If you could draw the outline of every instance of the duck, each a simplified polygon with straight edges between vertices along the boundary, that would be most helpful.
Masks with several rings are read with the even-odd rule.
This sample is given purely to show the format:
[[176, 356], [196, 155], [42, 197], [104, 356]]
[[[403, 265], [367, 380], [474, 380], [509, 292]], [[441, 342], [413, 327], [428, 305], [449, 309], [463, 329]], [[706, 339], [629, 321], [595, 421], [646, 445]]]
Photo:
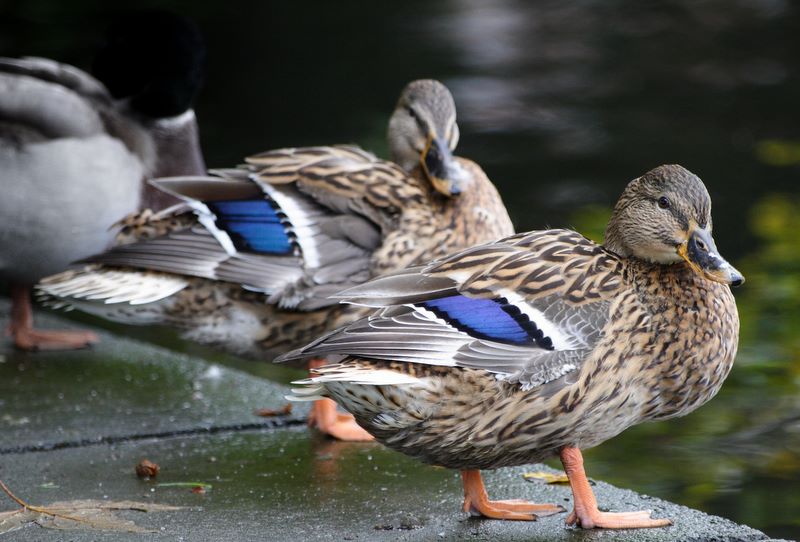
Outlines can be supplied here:
[[740, 323], [731, 287], [743, 283], [744, 277], [719, 254], [712, 236], [711, 201], [704, 183], [680, 165], [663, 165], [629, 182], [615, 206], [600, 245], [568, 229], [533, 231], [474, 246], [428, 264], [389, 273], [336, 295], [342, 301], [373, 309], [373, 313], [282, 356], [277, 361], [336, 356], [340, 361], [315, 368], [313, 377], [297, 382], [290, 400], [334, 399], [382, 444], [424, 462], [460, 471], [464, 490], [464, 511], [490, 518], [526, 521], [565, 510], [555, 504], [489, 500], [480, 471], [537, 462], [559, 456], [572, 489], [574, 508], [565, 523], [586, 528], [641, 528], [669, 526], [669, 518], [652, 518], [649, 512], [600, 512], [585, 472], [581, 450], [594, 447], [638, 423], [684, 416], [714, 397], [731, 369], [737, 350]]
[[[330, 296], [381, 274], [433, 259], [463, 248], [515, 232], [498, 190], [476, 162], [452, 155], [460, 138], [454, 99], [445, 84], [428, 78], [407, 83], [388, 122], [388, 140], [392, 161], [382, 160], [357, 146], [345, 145], [278, 149], [251, 156], [238, 168], [214, 170], [208, 176], [187, 176], [153, 180], [155, 187], [182, 201], [178, 207], [159, 213], [143, 212], [123, 219], [116, 247], [86, 260], [88, 265], [42, 280], [38, 289], [49, 305], [74, 308], [122, 323], [167, 325], [179, 328], [185, 338], [254, 359], [270, 359], [366, 314], [364, 308], [341, 304]], [[344, 441], [372, 440], [371, 436], [327, 398], [314, 403], [309, 423], [325, 434]], [[312, 359], [311, 367], [326, 363], [322, 359]]]
[[74, 261], [105, 250], [115, 238], [109, 227], [122, 216], [142, 209], [174, 204], [144, 182], [153, 175], [198, 174], [205, 171], [198, 135], [197, 121], [191, 106], [202, 79], [205, 50], [199, 29], [191, 21], [167, 12], [142, 12], [129, 15], [110, 26], [107, 43], [97, 52], [92, 75], [76, 67], [45, 58], [0, 58], [0, 205], [0, 281], [8, 283], [11, 297], [11, 320], [7, 330], [17, 348], [25, 350], [78, 349], [97, 341], [96, 334], [86, 331], [55, 331], [34, 329], [30, 293], [32, 285], [45, 276], [64, 270]]

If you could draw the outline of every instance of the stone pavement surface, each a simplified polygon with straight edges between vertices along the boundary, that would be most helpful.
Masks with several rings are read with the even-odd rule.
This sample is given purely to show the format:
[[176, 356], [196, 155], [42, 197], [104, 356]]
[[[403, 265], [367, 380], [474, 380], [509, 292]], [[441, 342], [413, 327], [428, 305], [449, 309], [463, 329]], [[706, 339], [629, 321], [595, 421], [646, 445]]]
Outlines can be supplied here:
[[[470, 518], [460, 510], [461, 488], [456, 472], [425, 466], [375, 444], [337, 443], [306, 431], [301, 407], [291, 415], [266, 419], [253, 416], [255, 407], [280, 408], [287, 388], [251, 374], [99, 330], [103, 343], [81, 352], [22, 354], [6, 345], [0, 349], [0, 478], [19, 496], [34, 505], [74, 499], [130, 500], [182, 506], [179, 511], [144, 513], [131, 511], [118, 514], [154, 531], [146, 534], [48, 530], [34, 524], [0, 536], [0, 541], [124, 541], [389, 540], [544, 540], [699, 541], [768, 540], [763, 533], [698, 511], [597, 482], [595, 490], [602, 508], [615, 511], [651, 509], [656, 517], [671, 517], [676, 525], [663, 529], [631, 531], [586, 531], [564, 527], [564, 513], [534, 522], [502, 522]], [[531, 466], [486, 473], [485, 480], [492, 498], [520, 498], [571, 506], [568, 486], [526, 482], [521, 473], [548, 467]], [[145, 457], [162, 468], [156, 480], [139, 480], [133, 467]], [[42, 326], [66, 328], [75, 325], [59, 316], [41, 313], [36, 316]], [[16, 504], [0, 495], [0, 511], [15, 509]], [[204, 493], [194, 493], [186, 484], [210, 484]], [[8, 313], [8, 303], [0, 300], [0, 315]]]

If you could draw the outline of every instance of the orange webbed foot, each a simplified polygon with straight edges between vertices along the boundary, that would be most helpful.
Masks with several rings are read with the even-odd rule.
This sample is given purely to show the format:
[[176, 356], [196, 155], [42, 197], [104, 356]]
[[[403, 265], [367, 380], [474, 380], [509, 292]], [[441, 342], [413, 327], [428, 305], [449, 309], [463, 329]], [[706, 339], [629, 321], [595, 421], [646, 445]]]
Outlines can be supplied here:
[[[314, 402], [308, 418], [308, 426], [316, 428], [323, 433], [341, 441], [354, 442], [366, 442], [373, 441], [374, 437], [356, 423], [354, 417], [350, 414], [338, 412], [336, 403], [330, 399], [321, 399]], [[313, 369], [325, 365], [326, 361], [321, 358], [316, 358], [309, 361], [309, 368], [313, 377]]]
[[566, 511], [563, 507], [553, 504], [539, 504], [519, 499], [507, 500], [489, 500], [479, 472], [475, 470], [466, 470], [461, 472], [465, 495], [463, 508], [465, 512], [493, 519], [532, 521], [540, 517], [551, 515]]
[[672, 521], [668, 519], [652, 519], [650, 511], [621, 512], [621, 513], [602, 512], [598, 509], [596, 500], [584, 470], [582, 454], [578, 448], [566, 447], [561, 451], [560, 456], [571, 485], [574, 501], [574, 508], [565, 521], [567, 525], [576, 525], [586, 529], [596, 528], [617, 529], [649, 528], [664, 527], [672, 525]]
[[33, 312], [31, 304], [29, 287], [18, 284], [11, 284], [10, 290], [12, 302], [11, 311], [11, 320], [6, 333], [12, 337], [16, 348], [27, 351], [50, 350], [73, 350], [87, 347], [100, 340], [94, 332], [74, 330], [36, 330], [33, 325]]
[[27, 351], [64, 350], [74, 350], [88, 347], [99, 341], [99, 337], [95, 333], [87, 331], [73, 331], [39, 330], [28, 328], [17, 329], [11, 328], [8, 333], [13, 337], [15, 347], [19, 349]]
[[308, 419], [309, 426], [315, 427], [321, 432], [339, 440], [353, 442], [366, 442], [374, 440], [374, 437], [358, 425], [352, 415], [338, 412], [335, 401], [328, 399], [323, 399], [315, 401]]
[[596, 528], [617, 529], [649, 528], [664, 527], [672, 525], [672, 521], [668, 519], [655, 519], [651, 518], [651, 511], [620, 512], [620, 513], [602, 512], [595, 508], [594, 510], [583, 510], [579, 513], [574, 509], [566, 519], [566, 524], [579, 526], [586, 529]]

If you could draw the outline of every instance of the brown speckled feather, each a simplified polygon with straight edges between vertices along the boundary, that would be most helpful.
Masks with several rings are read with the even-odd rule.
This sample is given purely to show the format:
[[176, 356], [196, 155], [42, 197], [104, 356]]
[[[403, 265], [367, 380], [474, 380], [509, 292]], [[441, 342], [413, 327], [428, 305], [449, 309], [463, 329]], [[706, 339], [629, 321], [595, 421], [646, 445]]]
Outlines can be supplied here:
[[[599, 339], [576, 370], [524, 392], [517, 382], [501, 379], [487, 370], [457, 369], [416, 364], [389, 364], [396, 371], [411, 374], [420, 379], [418, 384], [401, 386], [361, 386], [336, 382], [325, 384], [326, 392], [356, 416], [360, 424], [389, 446], [430, 463], [457, 469], [482, 469], [536, 462], [556, 453], [562, 446], [592, 447], [640, 422], [683, 415], [700, 406], [716, 394], [733, 364], [738, 334], [738, 317], [729, 287], [697, 277], [685, 264], [666, 267], [629, 263], [624, 266], [613, 265], [606, 273], [614, 277], [595, 277], [580, 290], [597, 299], [612, 297]], [[331, 372], [383, 367], [387, 363], [354, 357], [344, 364], [320, 370], [320, 383]], [[318, 349], [313, 347], [302, 354], [348, 354], [354, 349], [351, 343], [335, 348], [324, 348], [325, 342]], [[516, 280], [530, 269], [520, 268]], [[561, 295], [573, 289], [564, 287]]]
[[154, 180], [155, 187], [183, 201], [183, 205], [158, 215], [143, 213], [124, 219], [116, 248], [90, 259], [90, 267], [45, 279], [39, 292], [52, 303], [71, 306], [125, 323], [163, 323], [179, 327], [192, 339], [263, 359], [299, 346], [336, 327], [366, 315], [367, 308], [341, 305], [332, 295], [385, 272], [428, 261], [469, 246], [512, 234], [514, 229], [497, 191], [477, 164], [451, 155], [459, 139], [454, 100], [445, 86], [434, 80], [419, 80], [406, 86], [390, 119], [388, 133], [391, 163], [354, 146], [323, 146], [272, 150], [249, 158], [239, 168], [212, 170], [209, 176]]
[[[329, 295], [380, 273], [429, 260], [462, 248], [512, 233], [513, 229], [498, 192], [480, 168], [470, 160], [456, 159], [468, 180], [467, 188], [457, 197], [448, 198], [434, 191], [418, 167], [408, 175], [401, 168], [354, 147], [314, 147], [273, 151], [248, 159], [248, 165], [239, 170], [219, 170], [221, 176], [243, 171], [247, 175], [232, 178], [260, 184], [297, 185], [301, 197], [330, 215], [368, 219], [380, 231], [379, 244], [371, 251], [364, 251], [364, 273], [320, 275], [325, 269], [311, 265], [301, 251], [291, 256], [276, 258], [226, 253], [199, 221], [196, 211], [188, 211], [186, 205], [158, 215], [143, 213], [123, 219], [117, 248], [91, 259], [92, 285], [102, 280], [104, 269], [114, 270], [114, 281], [119, 282], [119, 269], [146, 271], [156, 278], [158, 271], [182, 274], [188, 286], [159, 302], [160, 322], [185, 329], [190, 338], [239, 353], [263, 358], [301, 345], [324, 332], [366, 314], [363, 308], [341, 305]], [[87, 283], [72, 272], [47, 279], [40, 289], [47, 296], [118, 321], [137, 323], [137, 313], [148, 310], [147, 323], [153, 323], [153, 307], [109, 305], [97, 294], [90, 301], [82, 287]], [[262, 293], [245, 290], [241, 284], [255, 284], [259, 278], [243, 274], [251, 269], [263, 269], [270, 280], [284, 276], [274, 270], [280, 265], [296, 273], [273, 289]], [[113, 283], [100, 288], [108, 298], [114, 296]], [[220, 270], [229, 272], [231, 261], [238, 266], [224, 278]]]
[[[641, 422], [686, 415], [716, 395], [735, 359], [739, 330], [738, 312], [729, 286], [707, 279], [687, 263], [655, 263], [611, 251], [567, 230], [528, 232], [469, 249], [426, 266], [396, 272], [343, 292], [343, 299], [379, 308], [376, 312], [280, 358], [292, 360], [309, 356], [348, 356], [340, 363], [314, 370], [319, 375], [303, 382], [307, 386], [293, 391], [298, 399], [329, 395], [354, 415], [358, 423], [386, 445], [429, 463], [462, 470], [494, 468], [535, 462], [558, 453], [564, 446], [590, 448]], [[664, 228], [652, 223], [648, 254], [661, 249], [662, 231], [672, 232], [681, 217], [661, 206]], [[636, 180], [628, 187], [633, 204], [657, 208], [658, 202], [645, 198]], [[641, 227], [635, 212], [628, 223], [610, 223], [618, 232]], [[621, 252], [627, 240], [645, 238], [637, 232], [620, 237]], [[679, 176], [679, 182], [700, 183], [696, 177]], [[693, 206], [709, 214], [710, 204]], [[710, 222], [710, 217], [700, 215], [694, 222]], [[678, 192], [704, 194], [704, 188]], [[684, 204], [676, 195], [675, 207]]]

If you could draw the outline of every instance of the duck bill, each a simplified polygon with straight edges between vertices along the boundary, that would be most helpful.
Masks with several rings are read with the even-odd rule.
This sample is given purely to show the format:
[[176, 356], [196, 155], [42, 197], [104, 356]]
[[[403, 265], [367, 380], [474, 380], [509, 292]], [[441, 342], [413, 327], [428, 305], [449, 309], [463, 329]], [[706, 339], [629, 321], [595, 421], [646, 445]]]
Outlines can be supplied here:
[[742, 274], [724, 259], [719, 254], [712, 236], [708, 230], [695, 227], [691, 232], [687, 240], [678, 247], [678, 253], [690, 266], [694, 270], [708, 279], [717, 282], [737, 286], [741, 285], [745, 280]]
[[455, 196], [461, 193], [462, 189], [461, 182], [459, 178], [459, 169], [456, 165], [455, 160], [446, 142], [432, 134], [428, 138], [425, 148], [421, 156], [421, 164], [425, 173], [435, 190], [446, 196]]

